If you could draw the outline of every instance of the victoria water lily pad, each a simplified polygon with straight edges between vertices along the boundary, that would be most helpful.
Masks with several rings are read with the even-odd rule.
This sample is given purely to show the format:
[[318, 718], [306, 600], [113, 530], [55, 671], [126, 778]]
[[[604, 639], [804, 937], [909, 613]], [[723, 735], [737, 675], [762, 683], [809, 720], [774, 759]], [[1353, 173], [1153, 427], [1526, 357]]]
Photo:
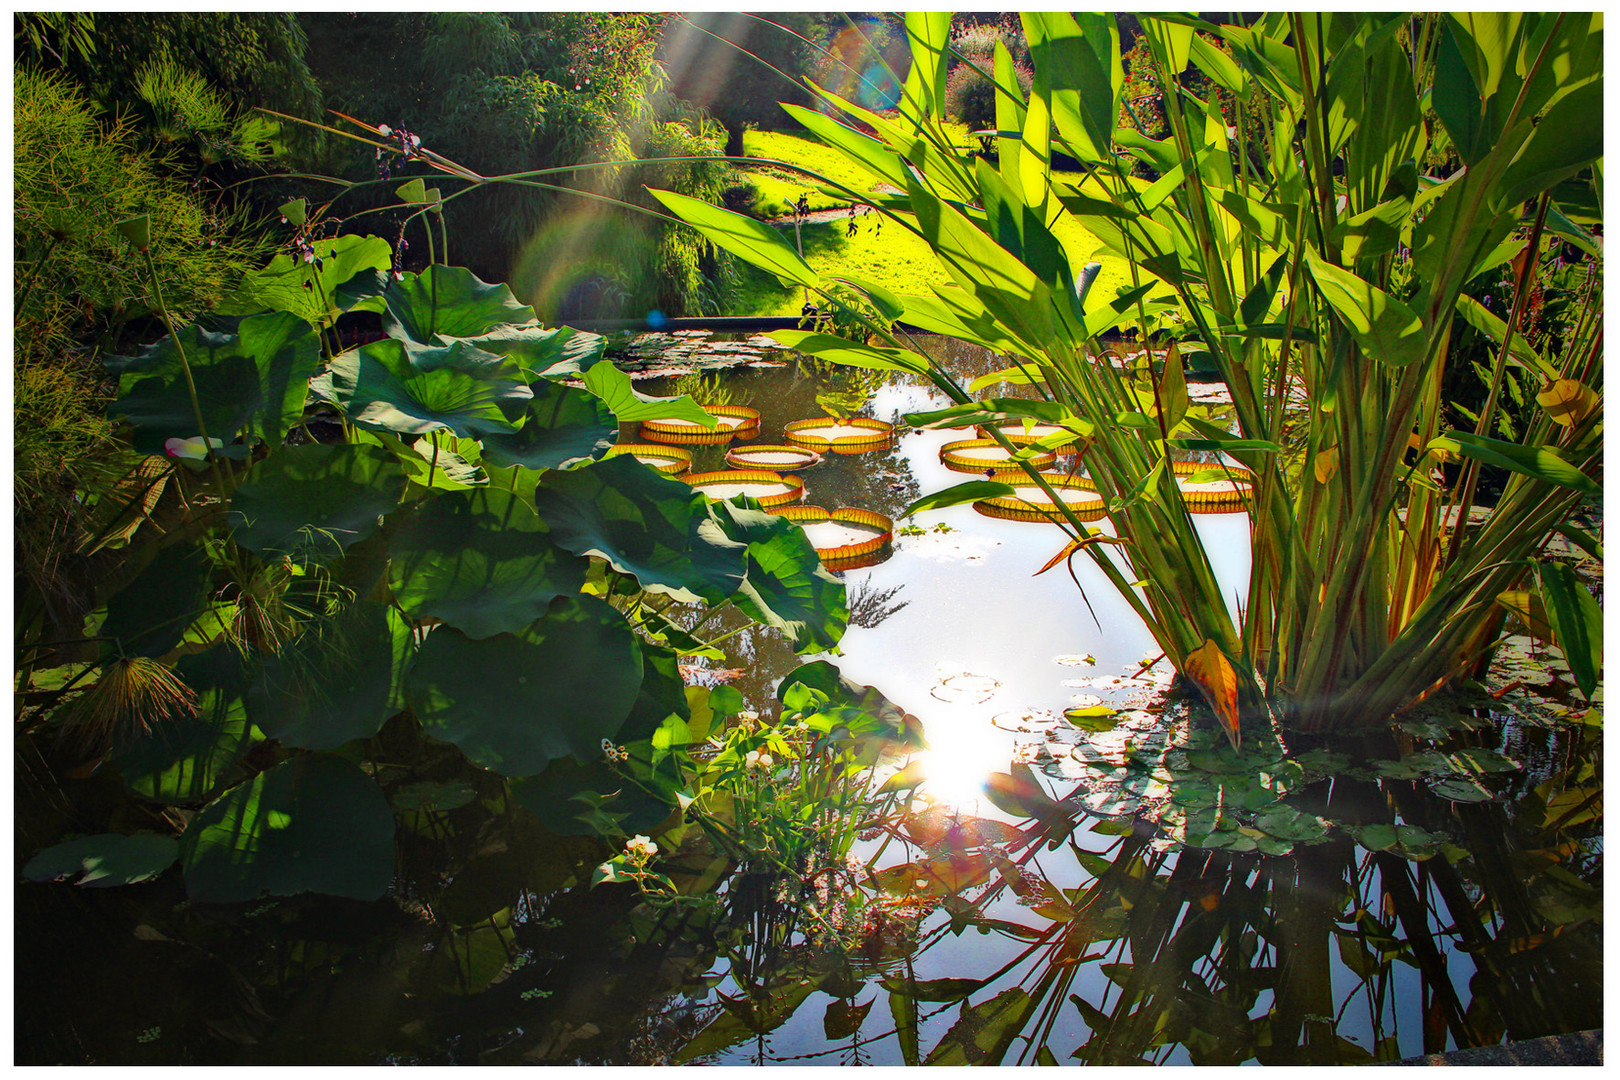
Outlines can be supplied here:
[[265, 734], [290, 746], [314, 750], [333, 750], [352, 739], [373, 736], [390, 716], [404, 708], [404, 680], [412, 655], [411, 629], [395, 609], [374, 601], [361, 600], [330, 619], [324, 620], [262, 664], [247, 697], [248, 715]]
[[530, 385], [533, 395], [517, 433], [511, 435], [493, 434], [483, 437], [483, 458], [495, 466], [520, 465], [530, 469], [561, 467], [579, 460], [599, 458], [613, 445], [618, 428], [612, 413], [600, 399], [591, 393], [542, 379]]
[[318, 559], [333, 556], [375, 531], [382, 516], [395, 509], [406, 488], [406, 474], [396, 458], [381, 446], [330, 444], [285, 446], [248, 470], [232, 497], [230, 519], [235, 539], [244, 547], [268, 558], [281, 554]]
[[23, 867], [22, 876], [29, 881], [42, 882], [73, 879], [76, 884], [88, 887], [110, 887], [136, 883], [154, 878], [175, 862], [180, 849], [174, 837], [148, 832], [140, 832], [131, 835], [104, 834], [74, 839], [40, 852]]
[[521, 631], [547, 612], [554, 597], [576, 594], [584, 583], [587, 561], [557, 545], [554, 533], [523, 499], [499, 488], [481, 487], [472, 490], [439, 494], [424, 502], [392, 538], [391, 582], [396, 601], [413, 617], [437, 616], [475, 639]]
[[574, 554], [603, 556], [619, 572], [634, 575], [645, 590], [665, 592], [681, 602], [720, 601], [732, 595], [743, 582], [746, 545], [729, 539], [705, 512], [706, 500], [687, 485], [664, 477], [626, 454], [572, 469], [545, 473], [534, 494], [536, 509], [551, 528], [553, 542]]
[[[191, 326], [179, 333], [196, 388], [198, 401], [209, 437], [228, 443], [238, 435], [279, 447], [287, 431], [302, 415], [310, 380], [319, 366], [319, 344], [312, 327], [294, 315], [279, 312], [257, 315], [232, 323], [223, 333]], [[162, 453], [168, 439], [200, 436], [179, 353], [172, 338], [166, 337], [130, 357], [107, 356], [106, 365], [120, 375], [119, 395], [109, 414], [128, 420], [133, 426], [132, 447], [142, 453]]]
[[623, 615], [604, 601], [584, 595], [556, 599], [548, 615], [522, 632], [476, 640], [445, 626], [428, 633], [410, 677], [411, 700], [427, 732], [455, 745], [478, 764], [508, 776], [530, 776], [542, 772], [553, 759], [569, 755], [584, 761], [601, 757], [601, 740], [615, 738], [629, 715], [642, 685], [642, 659], [637, 641]]
[[387, 891], [394, 874], [394, 816], [380, 789], [354, 765], [330, 754], [300, 755], [232, 789], [200, 811], [181, 838], [181, 853], [188, 895], [197, 902], [230, 903], [252, 900], [264, 895], [286, 896], [308, 891], [362, 900], [377, 900]]

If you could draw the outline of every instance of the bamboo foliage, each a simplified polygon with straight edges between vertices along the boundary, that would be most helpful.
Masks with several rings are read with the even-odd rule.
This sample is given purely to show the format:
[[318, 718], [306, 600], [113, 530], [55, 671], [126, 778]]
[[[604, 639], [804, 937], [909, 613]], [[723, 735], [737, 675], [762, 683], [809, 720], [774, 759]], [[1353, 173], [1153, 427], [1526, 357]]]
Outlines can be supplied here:
[[[1156, 141], [1125, 125], [1118, 33], [1112, 17], [1035, 12], [1022, 16], [1036, 75], [1027, 99], [997, 65], [997, 164], [962, 156], [944, 131], [933, 16], [907, 17], [916, 58], [895, 118], [880, 116], [815, 87], [827, 110], [874, 133], [822, 122], [821, 138], [906, 191], [878, 209], [928, 242], [955, 284], [927, 297], [900, 297], [903, 321], [1009, 355], [1008, 377], [1033, 385], [1040, 399], [979, 402], [936, 363], [926, 370], [957, 406], [908, 418], [916, 425], [955, 427], [1019, 419], [1059, 424], [1078, 451], [1124, 544], [1087, 550], [1177, 663], [1213, 648], [1235, 667], [1246, 713], [1276, 712], [1290, 728], [1311, 731], [1375, 724], [1488, 654], [1502, 622], [1497, 595], [1522, 586], [1547, 538], [1598, 485], [1602, 428], [1602, 302], [1593, 290], [1553, 357], [1538, 356], [1518, 331], [1547, 240], [1601, 254], [1580, 221], [1601, 224], [1601, 15], [1269, 14], [1249, 25], [1220, 25], [1177, 14], [1142, 19], [1170, 135]], [[1234, 623], [1171, 470], [1183, 450], [1217, 451], [1253, 473], [1251, 586]], [[1473, 431], [1449, 430], [1443, 386], [1458, 309], [1497, 339], [1489, 396]], [[1053, 229], [1066, 216], [1079, 220], [1132, 279], [1115, 297], [1099, 296]], [[1508, 367], [1536, 377], [1545, 405], [1516, 444], [1489, 436]], [[713, 241], [763, 266], [784, 258], [774, 237], [741, 242], [721, 211], [664, 201]], [[1234, 431], [1186, 405], [1183, 363], [1195, 354], [1232, 392]], [[1463, 288], [1517, 258], [1513, 306], [1505, 324], [1478, 306]], [[1507, 484], [1483, 526], [1466, 527], [1484, 465], [1508, 470]], [[1103, 361], [1099, 333], [1134, 330], [1145, 354], [1130, 371]], [[1055, 153], [1080, 162], [1082, 180], [1052, 173]], [[1091, 531], [1071, 513], [1064, 524], [1075, 539]], [[1139, 161], [1159, 174], [1151, 183], [1130, 175]]]

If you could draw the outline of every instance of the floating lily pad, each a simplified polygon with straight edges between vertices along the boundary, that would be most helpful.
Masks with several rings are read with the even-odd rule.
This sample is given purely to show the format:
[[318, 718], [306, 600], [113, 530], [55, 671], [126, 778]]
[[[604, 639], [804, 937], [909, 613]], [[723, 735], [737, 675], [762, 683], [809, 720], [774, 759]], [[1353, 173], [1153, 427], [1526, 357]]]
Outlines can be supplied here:
[[560, 547], [546, 522], [521, 498], [499, 488], [483, 487], [472, 490], [440, 494], [422, 504], [392, 539], [391, 583], [396, 600], [410, 615], [439, 617], [473, 638], [519, 632], [547, 613], [554, 597], [577, 594], [584, 583], [588, 561]]
[[980, 676], [967, 673], [959, 673], [942, 678], [930, 691], [932, 696], [943, 701], [960, 704], [982, 704], [994, 696], [1000, 685], [998, 681], [987, 676]]
[[1439, 781], [1430, 785], [1429, 790], [1436, 795], [1456, 802], [1469, 803], [1477, 803], [1489, 801], [1493, 797], [1491, 792], [1472, 779], [1456, 778]]
[[478, 764], [508, 776], [530, 776], [543, 772], [552, 760], [565, 755], [589, 761], [601, 757], [601, 740], [615, 738], [629, 715], [642, 685], [643, 662], [637, 641], [623, 615], [604, 601], [583, 594], [555, 599], [548, 614], [522, 632], [475, 640], [451, 628], [439, 628], [428, 634], [409, 678], [411, 700], [427, 732], [455, 745]]
[[174, 837], [148, 832], [139, 832], [129, 835], [110, 833], [74, 839], [41, 851], [22, 868], [22, 876], [29, 881], [40, 882], [72, 880], [75, 884], [86, 887], [111, 887], [142, 882], [155, 878], [175, 862], [179, 852], [178, 841]]
[[1329, 823], [1315, 815], [1284, 805], [1257, 815], [1254, 826], [1274, 838], [1296, 842], [1314, 842], [1326, 836]]
[[256, 899], [263, 895], [286, 896], [308, 891], [371, 901], [385, 894], [394, 874], [394, 818], [382, 791], [355, 766], [331, 754], [301, 755], [254, 777], [203, 808], [187, 827], [180, 844], [188, 896], [198, 902], [229, 903]]

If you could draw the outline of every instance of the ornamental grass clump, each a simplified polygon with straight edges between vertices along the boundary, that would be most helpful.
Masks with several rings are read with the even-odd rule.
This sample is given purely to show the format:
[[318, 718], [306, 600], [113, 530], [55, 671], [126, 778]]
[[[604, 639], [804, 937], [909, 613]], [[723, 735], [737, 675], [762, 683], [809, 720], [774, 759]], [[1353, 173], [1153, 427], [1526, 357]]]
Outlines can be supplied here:
[[[1025, 95], [1005, 47], [995, 49], [996, 154], [974, 159], [955, 150], [944, 126], [949, 16], [912, 14], [906, 20], [912, 60], [897, 114], [882, 115], [814, 86], [831, 115], [787, 107], [816, 135], [899, 192], [880, 212], [927, 242], [954, 282], [922, 297], [859, 289], [888, 322], [866, 320], [860, 344], [829, 334], [778, 334], [784, 343], [822, 358], [927, 377], [954, 405], [907, 417], [914, 426], [957, 428], [1029, 420], [1059, 427], [1034, 449], [1074, 448], [1104, 501], [1115, 544], [1087, 543], [1098, 532], [1063, 508], [1064, 557], [1087, 554], [1209, 701], [1235, 743], [1245, 718], [1306, 734], [1372, 727], [1486, 660], [1502, 634], [1507, 596], [1537, 592], [1582, 693], [1595, 693], [1602, 664], [1598, 605], [1544, 549], [1555, 532], [1599, 558], [1602, 549], [1571, 517], [1600, 491], [1602, 436], [1602, 296], [1590, 290], [1539, 352], [1519, 328], [1544, 262], [1574, 248], [1600, 272], [1602, 45], [1600, 16], [1554, 12], [1539, 14], [1270, 13], [1249, 24], [1220, 24], [1180, 14], [1141, 18], [1169, 134], [1154, 140], [1132, 118], [1113, 17], [1030, 12], [1022, 17], [1036, 76]], [[1194, 454], [1240, 465], [1251, 475], [1251, 579], [1234, 618], [1174, 474]], [[713, 241], [836, 304], [836, 292], [772, 231], [691, 199], [658, 192], [665, 204]], [[1459, 318], [1491, 339], [1488, 387], [1474, 422], [1453, 428], [1443, 388]], [[887, 329], [895, 321], [983, 346], [1009, 359], [1008, 368], [967, 385]], [[1534, 384], [1539, 408], [1511, 440], [1496, 425], [1508, 373]], [[1188, 399], [1188, 366], [1216, 374], [1232, 395], [1230, 428]], [[923, 498], [912, 511], [1009, 494], [1007, 484], [977, 479]], [[1516, 273], [1505, 320], [1469, 292], [1510, 262]], [[1143, 355], [1124, 369], [1099, 344], [1104, 332], [1135, 336]], [[1067, 251], [1057, 236], [1070, 218], [1102, 240], [1099, 252]], [[1485, 469], [1503, 484], [1482, 523], [1469, 525]], [[1131, 280], [1111, 297], [1092, 287], [1104, 261], [1127, 269]], [[1081, 163], [1083, 180], [1052, 171], [1058, 153]], [[1028, 397], [980, 397], [1001, 383], [1028, 387]], [[1140, 162], [1159, 176], [1151, 183], [1131, 175]], [[1025, 460], [1031, 483], [1049, 483]]]

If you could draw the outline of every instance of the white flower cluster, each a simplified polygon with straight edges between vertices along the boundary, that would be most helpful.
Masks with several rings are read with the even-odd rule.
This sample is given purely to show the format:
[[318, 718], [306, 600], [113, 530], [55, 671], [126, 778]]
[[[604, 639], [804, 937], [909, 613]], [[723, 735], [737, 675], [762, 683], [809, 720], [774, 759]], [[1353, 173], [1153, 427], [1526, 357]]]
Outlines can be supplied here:
[[638, 834], [626, 842], [626, 853], [637, 866], [645, 866], [658, 853], [658, 845], [647, 836]]
[[757, 768], [768, 769], [774, 765], [774, 758], [768, 753], [755, 750], [747, 753], [745, 757], [746, 768], [753, 769]]

